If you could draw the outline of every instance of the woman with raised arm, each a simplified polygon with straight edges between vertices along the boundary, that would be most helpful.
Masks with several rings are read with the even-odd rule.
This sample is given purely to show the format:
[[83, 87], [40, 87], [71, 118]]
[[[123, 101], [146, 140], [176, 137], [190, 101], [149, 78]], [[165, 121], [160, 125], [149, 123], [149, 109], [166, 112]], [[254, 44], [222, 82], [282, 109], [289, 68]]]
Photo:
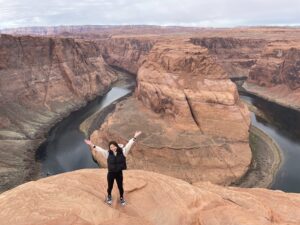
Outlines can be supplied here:
[[100, 147], [95, 145], [89, 140], [85, 140], [85, 143], [89, 145], [93, 155], [93, 150], [103, 155], [103, 157], [107, 159], [108, 172], [107, 177], [107, 181], [108, 185], [107, 192], [106, 202], [111, 205], [112, 203], [112, 196], [111, 194], [113, 187], [114, 180], [117, 179], [116, 180], [120, 195], [120, 203], [123, 205], [127, 204], [126, 203], [124, 198], [123, 179], [123, 172], [121, 172], [127, 168], [126, 163], [126, 157], [137, 138], [142, 132], [140, 131], [136, 131], [133, 138], [129, 140], [125, 147], [122, 145], [117, 144], [115, 141], [110, 141], [109, 144], [109, 150], [106, 150]]

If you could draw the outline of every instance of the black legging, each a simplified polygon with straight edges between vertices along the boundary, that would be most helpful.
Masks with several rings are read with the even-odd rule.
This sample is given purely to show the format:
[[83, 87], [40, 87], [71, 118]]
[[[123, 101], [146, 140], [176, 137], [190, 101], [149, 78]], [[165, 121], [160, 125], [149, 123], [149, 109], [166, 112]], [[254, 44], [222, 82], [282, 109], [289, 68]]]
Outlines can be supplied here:
[[120, 197], [123, 197], [124, 190], [123, 189], [123, 175], [122, 171], [116, 172], [111, 172], [109, 171], [107, 175], [107, 179], [108, 185], [107, 192], [110, 197], [111, 195], [111, 194], [113, 187], [114, 179], [116, 179], [116, 180], [120, 195]]

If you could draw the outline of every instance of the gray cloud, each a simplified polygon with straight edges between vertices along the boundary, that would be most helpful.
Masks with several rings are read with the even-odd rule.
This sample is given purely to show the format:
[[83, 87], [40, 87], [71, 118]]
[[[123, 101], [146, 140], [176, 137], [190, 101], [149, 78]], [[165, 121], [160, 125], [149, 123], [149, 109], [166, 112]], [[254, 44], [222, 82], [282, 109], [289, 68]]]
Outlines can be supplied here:
[[117, 25], [132, 24], [180, 25], [187, 26], [201, 26], [224, 27], [254, 25], [300, 25], [300, 0], [289, 0], [285, 1], [277, 0], [208, 0], [204, 1], [200, 0], [146, 0], [142, 1], [134, 0], [55, 0], [48, 1], [34, 0], [0, 0], [0, 28], [28, 26], [74, 25], [99, 24]]

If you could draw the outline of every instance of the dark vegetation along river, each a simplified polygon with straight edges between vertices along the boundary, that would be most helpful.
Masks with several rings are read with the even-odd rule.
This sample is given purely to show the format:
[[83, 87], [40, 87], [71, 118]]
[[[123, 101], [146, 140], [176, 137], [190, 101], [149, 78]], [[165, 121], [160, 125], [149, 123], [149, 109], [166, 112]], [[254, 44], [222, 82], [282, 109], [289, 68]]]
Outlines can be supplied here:
[[[119, 71], [120, 76], [120, 80], [114, 84], [110, 91], [102, 97], [99, 97], [89, 103], [83, 108], [71, 114], [52, 128], [48, 135], [48, 138], [39, 148], [36, 155], [36, 159], [41, 165], [41, 177], [65, 172], [83, 168], [96, 168], [97, 166], [92, 159], [87, 146], [83, 141], [87, 134], [83, 133], [79, 128], [83, 121], [84, 121], [95, 113], [101, 117], [94, 125], [94, 129], [98, 127], [101, 123], [101, 118], [104, 119], [106, 114], [111, 111], [115, 102], [131, 94], [135, 86], [135, 78], [133, 75]], [[252, 126], [258, 128], [275, 141], [281, 150], [282, 160], [281, 165], [274, 177], [272, 184], [270, 186], [271, 189], [278, 189], [289, 192], [300, 192], [300, 136], [300, 113], [294, 110], [285, 108], [269, 102], [253, 95], [242, 93], [241, 98], [251, 106], [255, 107], [257, 113], [251, 113]], [[258, 153], [264, 150], [262, 148]], [[256, 157], [260, 157], [259, 153]]]

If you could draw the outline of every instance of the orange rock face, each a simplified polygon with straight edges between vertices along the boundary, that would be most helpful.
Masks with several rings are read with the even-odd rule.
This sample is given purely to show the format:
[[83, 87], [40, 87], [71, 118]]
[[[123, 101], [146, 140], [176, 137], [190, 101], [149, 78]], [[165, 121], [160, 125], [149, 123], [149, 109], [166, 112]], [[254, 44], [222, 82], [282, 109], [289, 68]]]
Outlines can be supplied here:
[[273, 87], [277, 85], [287, 85], [291, 90], [295, 90], [300, 88], [300, 43], [294, 42], [290, 42], [278, 41], [273, 43], [269, 43], [265, 49], [261, 57], [255, 66], [251, 71], [249, 75], [249, 81], [257, 84], [261, 86], [269, 87]]
[[250, 121], [247, 108], [240, 102], [236, 87], [228, 78], [224, 71], [209, 55], [207, 49], [194, 45], [186, 40], [173, 40], [156, 43], [138, 71], [136, 95], [137, 99], [132, 97], [124, 101], [117, 106], [115, 113], [102, 125], [101, 129], [93, 134], [92, 138], [96, 143], [105, 145], [110, 140], [115, 139], [122, 142], [131, 137], [135, 130], [142, 130], [144, 134], [134, 150], [128, 157], [129, 167], [149, 170], [162, 173], [186, 180], [192, 183], [202, 180], [207, 180], [221, 184], [229, 184], [240, 177], [246, 172], [251, 160], [251, 153], [248, 143], [248, 130]]
[[[193, 44], [184, 42], [176, 43], [171, 42], [167, 44], [157, 44], [152, 50], [146, 62], [143, 64], [138, 73], [138, 85], [136, 93], [138, 99], [142, 101], [145, 106], [155, 112], [175, 118], [176, 121], [181, 121], [189, 124], [194, 123], [199, 129], [204, 134], [214, 135], [227, 138], [234, 140], [247, 140], [249, 121], [247, 111], [239, 101], [239, 97], [235, 85], [228, 79], [227, 75], [224, 71], [208, 54], [207, 49], [194, 46]], [[227, 122], [230, 122], [232, 127], [234, 123], [241, 124], [241, 127], [236, 128], [240, 131], [234, 134], [228, 130], [225, 130], [228, 126]], [[229, 110], [226, 116], [226, 109], [230, 109]]]
[[276, 42], [272, 42], [268, 44], [257, 63], [250, 72], [248, 82], [243, 86], [251, 92], [255, 93], [272, 101], [274, 101], [292, 108], [300, 109], [300, 42], [292, 41], [278, 41]]
[[72, 39], [47, 38], [26, 36], [20, 37], [15, 37], [7, 35], [1, 35], [0, 40], [0, 102], [1, 106], [0, 115], [0, 136], [1, 140], [0, 151], [0, 174], [1, 178], [0, 185], [0, 192], [21, 183], [27, 179], [35, 162], [34, 151], [37, 147], [44, 139], [45, 132], [50, 128], [50, 126], [72, 111], [86, 104], [87, 101], [92, 99], [107, 90], [112, 82], [117, 79], [115, 72], [105, 63], [96, 44], [85, 41], [76, 41]]
[[111, 38], [100, 41], [96, 41], [96, 42], [100, 49], [105, 60], [109, 65], [116, 66], [125, 70], [133, 74], [137, 74], [138, 69], [155, 42], [155, 38], [147, 37], [118, 37], [114, 38]]
[[[208, 49], [210, 55], [214, 57], [230, 77], [246, 77], [250, 74], [250, 79], [245, 88], [249, 91], [268, 99], [293, 108], [299, 109], [300, 105], [299, 100], [299, 73], [297, 55], [300, 39], [300, 29], [296, 28], [280, 27], [245, 28], [223, 29], [172, 27], [147, 26], [63, 26], [59, 27], [34, 27], [2, 30], [3, 33], [20, 34], [47, 35], [56, 35], [80, 38], [96, 39], [100, 40], [102, 48], [104, 43], [106, 50], [104, 54], [109, 64], [115, 65], [134, 73], [137, 71], [146, 54], [150, 49], [152, 44], [140, 44], [140, 39], [147, 39], [158, 40], [163, 38], [183, 36], [191, 39], [194, 44], [200, 45]], [[137, 49], [142, 48], [142, 52]]]
[[[275, 40], [261, 36], [257, 39], [251, 39], [244, 37], [240, 38], [226, 37], [191, 38], [192, 42], [198, 45], [208, 48], [210, 55], [214, 56], [223, 69], [228, 73], [230, 77], [238, 77], [243, 76], [248, 78], [244, 88], [253, 93], [261, 96], [271, 101], [293, 108], [300, 109], [300, 76], [299, 57], [300, 35], [293, 36], [291, 31], [287, 30], [286, 37], [278, 37], [279, 40]], [[247, 33], [250, 37], [251, 32]], [[297, 29], [294, 33], [297, 34]], [[284, 40], [288, 38], [290, 40]], [[276, 36], [274, 32], [274, 37]]]
[[140, 224], [151, 225], [195, 225], [199, 224], [206, 225], [257, 225], [286, 224], [295, 225], [300, 223], [300, 194], [289, 194], [278, 191], [259, 189], [226, 188], [206, 183], [199, 183], [192, 185], [184, 181], [152, 172], [133, 170], [124, 171], [124, 186], [127, 205], [123, 207], [118, 204], [118, 193], [116, 185], [113, 190], [113, 203], [111, 207], [104, 203], [106, 192], [106, 170], [90, 169], [66, 173], [24, 184], [0, 195], [0, 220], [2, 225], [49, 224], [47, 225], [72, 224], [89, 225], [93, 224], [102, 225], [124, 224], [136, 225]]
[[221, 37], [212, 37], [196, 38], [192, 38], [191, 41], [195, 44], [199, 45], [208, 49], [210, 54], [215, 57], [217, 61], [228, 74], [231, 77], [235, 77], [248, 76], [251, 69], [253, 65], [255, 65], [257, 60], [260, 56], [267, 42], [265, 39], [256, 39], [229, 37]]

